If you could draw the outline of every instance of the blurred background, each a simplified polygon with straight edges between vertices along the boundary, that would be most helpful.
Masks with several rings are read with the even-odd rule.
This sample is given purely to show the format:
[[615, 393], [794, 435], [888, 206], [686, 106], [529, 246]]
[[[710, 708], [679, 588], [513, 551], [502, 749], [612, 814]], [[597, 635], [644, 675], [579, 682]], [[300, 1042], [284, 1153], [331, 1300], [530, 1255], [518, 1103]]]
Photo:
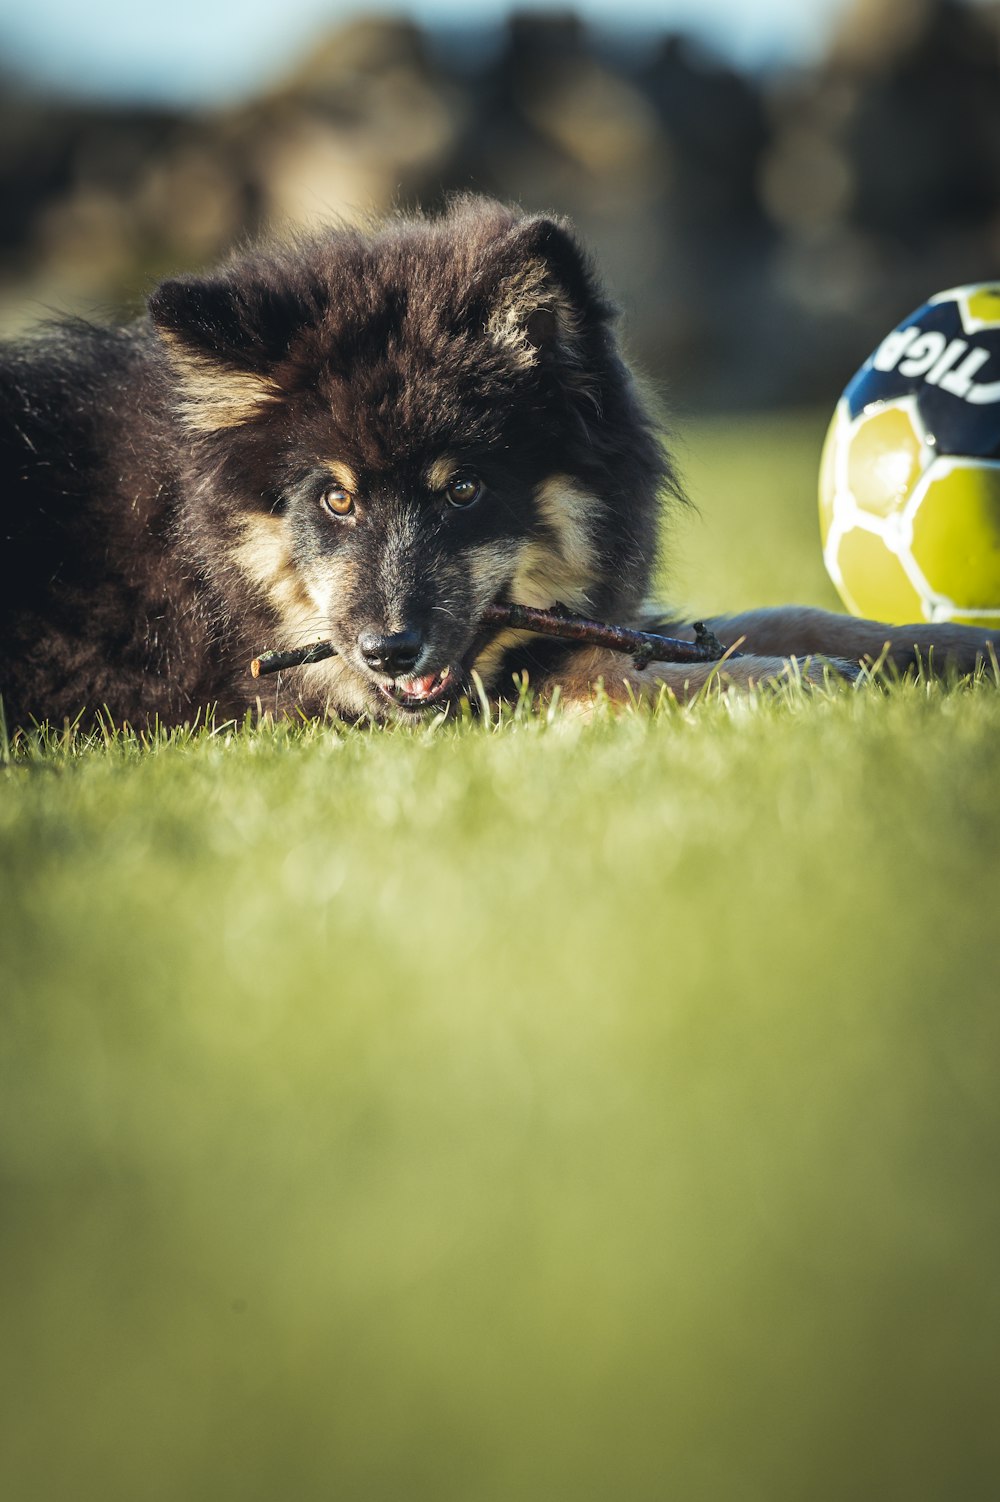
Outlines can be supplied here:
[[934, 290], [997, 275], [1000, 256], [1000, 2], [992, 0], [761, 0], [750, 10], [738, 0], [590, 0], [573, 10], [425, 0], [398, 14], [368, 12], [337, 0], [247, 0], [238, 9], [180, 0], [160, 12], [110, 0], [79, 8], [60, 0], [8, 7], [0, 18], [0, 332], [14, 333], [55, 309], [102, 317], [131, 312], [160, 275], [210, 262], [240, 238], [265, 228], [441, 202], [447, 193], [472, 189], [571, 215], [589, 239], [624, 309], [630, 350], [682, 414], [830, 403], [884, 332]]

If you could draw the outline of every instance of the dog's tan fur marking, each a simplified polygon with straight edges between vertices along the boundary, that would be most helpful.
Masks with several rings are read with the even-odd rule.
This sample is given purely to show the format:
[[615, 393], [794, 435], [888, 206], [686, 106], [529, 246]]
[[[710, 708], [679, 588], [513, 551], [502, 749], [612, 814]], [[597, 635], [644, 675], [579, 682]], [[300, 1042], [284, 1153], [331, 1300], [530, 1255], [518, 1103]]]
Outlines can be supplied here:
[[302, 571], [292, 558], [284, 520], [277, 516], [259, 516], [246, 519], [243, 525], [243, 539], [232, 552], [235, 562], [245, 576], [254, 583], [281, 617], [282, 623], [297, 631], [306, 624], [303, 617], [307, 612], [310, 622], [319, 628], [336, 600], [338, 604], [352, 595], [357, 583], [357, 565], [351, 560], [326, 558], [314, 572], [314, 578]]
[[306, 666], [298, 670], [301, 675], [300, 682], [303, 698], [308, 700], [315, 696], [326, 700], [326, 713], [348, 712], [360, 717], [368, 713], [370, 709], [366, 690], [360, 678], [341, 657], [334, 657], [323, 662]]
[[[511, 581], [511, 598], [521, 604], [545, 609], [558, 602], [583, 613], [589, 608], [589, 592], [597, 568], [591, 528], [600, 502], [565, 475], [555, 474], [536, 488], [536, 503], [546, 536], [521, 546]], [[512, 630], [501, 632], [479, 656], [475, 666], [485, 682], [493, 682], [506, 652], [531, 640], [531, 634]]]
[[432, 491], [443, 491], [450, 480], [460, 466], [458, 461], [448, 455], [440, 457], [429, 465], [426, 474], [428, 486]]
[[280, 391], [267, 377], [229, 369], [192, 351], [170, 332], [160, 330], [167, 348], [184, 394], [179, 410], [186, 427], [199, 432], [211, 433], [241, 426], [260, 416], [262, 411], [282, 399]]
[[504, 630], [495, 637], [484, 650], [479, 653], [475, 660], [474, 667], [486, 686], [491, 687], [495, 684], [498, 672], [505, 656], [511, 649], [525, 644], [532, 639], [530, 633], [512, 630]]
[[490, 542], [469, 547], [461, 556], [475, 590], [475, 612], [494, 601], [508, 583], [518, 560], [517, 545]]
[[[281, 623], [280, 646], [295, 647], [324, 637], [333, 594], [344, 596], [356, 586], [356, 567], [347, 561], [323, 563], [322, 577], [305, 579], [291, 558], [287, 532], [282, 517], [263, 516], [246, 519], [243, 538], [234, 551], [234, 561], [247, 578], [259, 589], [278, 614]], [[335, 657], [320, 663], [308, 665], [297, 671], [296, 684], [303, 697], [325, 699], [328, 712], [340, 709], [362, 716], [368, 707], [364, 684], [343, 658]]]
[[320, 461], [330, 473], [335, 483], [353, 496], [358, 493], [359, 487], [357, 476], [351, 467], [342, 460], [334, 459], [325, 459]]
[[316, 605], [291, 559], [286, 524], [279, 516], [258, 516], [245, 519], [243, 526], [243, 538], [233, 551], [233, 558], [238, 568], [261, 592], [286, 623], [292, 619], [296, 625], [304, 611], [315, 617]]
[[600, 503], [597, 497], [587, 492], [565, 475], [552, 475], [536, 489], [536, 499], [539, 515], [548, 535], [544, 539], [528, 543], [523, 549], [512, 585], [513, 597], [518, 603], [544, 608], [558, 601], [583, 612], [589, 605], [589, 591], [597, 571], [592, 531]]
[[[508, 584], [519, 560], [519, 551], [516, 544], [506, 549], [491, 543], [470, 548], [465, 555], [468, 571], [476, 591], [476, 605], [479, 610], [495, 600]], [[524, 632], [504, 631], [494, 638], [486, 649], [477, 656], [475, 663], [476, 670], [487, 685], [492, 684], [504, 655], [511, 647], [527, 640], [529, 636]]]

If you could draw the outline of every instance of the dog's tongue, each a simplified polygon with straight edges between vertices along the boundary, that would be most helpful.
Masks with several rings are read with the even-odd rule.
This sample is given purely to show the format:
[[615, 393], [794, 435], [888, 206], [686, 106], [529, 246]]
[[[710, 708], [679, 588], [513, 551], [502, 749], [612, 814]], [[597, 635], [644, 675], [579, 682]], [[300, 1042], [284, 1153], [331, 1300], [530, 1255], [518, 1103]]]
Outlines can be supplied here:
[[419, 699], [428, 697], [439, 683], [440, 674], [432, 673], [415, 678], [398, 682], [398, 686], [407, 697]]

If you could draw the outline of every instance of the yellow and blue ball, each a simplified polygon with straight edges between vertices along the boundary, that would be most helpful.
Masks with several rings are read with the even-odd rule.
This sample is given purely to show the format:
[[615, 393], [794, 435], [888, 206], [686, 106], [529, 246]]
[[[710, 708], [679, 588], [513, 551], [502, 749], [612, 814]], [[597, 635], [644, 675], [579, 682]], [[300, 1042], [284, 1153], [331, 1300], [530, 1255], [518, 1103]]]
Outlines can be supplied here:
[[836, 588], [851, 613], [894, 623], [954, 621], [994, 626], [1000, 621], [1000, 282], [961, 287], [938, 294], [895, 329], [854, 376], [839, 403], [824, 445], [820, 476], [820, 519], [825, 563]]

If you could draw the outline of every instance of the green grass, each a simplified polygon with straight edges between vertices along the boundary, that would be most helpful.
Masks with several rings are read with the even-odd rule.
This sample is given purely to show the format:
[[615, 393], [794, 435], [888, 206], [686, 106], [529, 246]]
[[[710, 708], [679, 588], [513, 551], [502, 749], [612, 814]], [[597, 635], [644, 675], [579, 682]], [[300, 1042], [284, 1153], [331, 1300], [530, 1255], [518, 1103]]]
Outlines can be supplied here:
[[[456, 1502], [825, 1502], [991, 1498], [996, 1495], [1000, 1214], [997, 965], [1000, 698], [992, 688], [908, 685], [892, 693], [766, 696], [582, 725], [562, 718], [365, 735], [315, 727], [175, 736], [144, 748], [125, 738], [21, 747], [0, 777], [0, 1267], [0, 1495], [15, 1502], [311, 1502], [320, 1499]], [[680, 524], [674, 588], [698, 609], [792, 597], [829, 604], [813, 528], [814, 423], [699, 427], [688, 441], [688, 470], [706, 516]]]

